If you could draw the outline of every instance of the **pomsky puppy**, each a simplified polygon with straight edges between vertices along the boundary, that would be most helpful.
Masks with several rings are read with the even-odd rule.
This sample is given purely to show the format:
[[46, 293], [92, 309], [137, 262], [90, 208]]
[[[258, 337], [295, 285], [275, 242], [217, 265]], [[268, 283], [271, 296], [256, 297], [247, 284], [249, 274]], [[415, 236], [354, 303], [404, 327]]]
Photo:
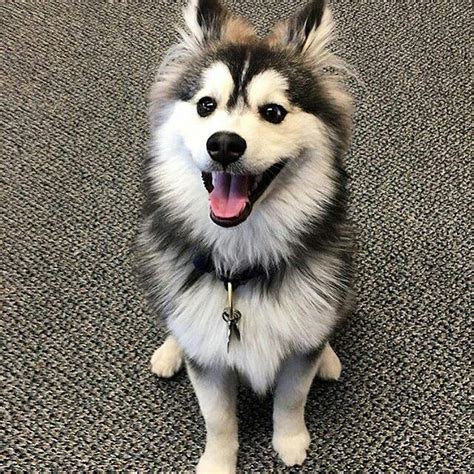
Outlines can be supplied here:
[[246, 382], [259, 394], [274, 390], [273, 447], [287, 466], [303, 464], [311, 440], [304, 419], [304, 406], [313, 378], [338, 379], [342, 365], [327, 341], [348, 310], [351, 293], [352, 234], [346, 216], [347, 198], [344, 156], [349, 146], [351, 130], [351, 101], [341, 82], [343, 64], [329, 49], [333, 28], [331, 13], [324, 0], [314, 0], [290, 18], [277, 25], [269, 36], [260, 39], [247, 21], [230, 14], [218, 0], [193, 0], [184, 11], [186, 27], [178, 44], [172, 47], [160, 68], [151, 95], [151, 150], [145, 166], [146, 205], [139, 240], [139, 268], [151, 309], [165, 321], [170, 334], [152, 358], [152, 370], [161, 377], [171, 377], [185, 363], [206, 424], [207, 442], [197, 467], [198, 473], [236, 472], [238, 444], [236, 401], [238, 379]]

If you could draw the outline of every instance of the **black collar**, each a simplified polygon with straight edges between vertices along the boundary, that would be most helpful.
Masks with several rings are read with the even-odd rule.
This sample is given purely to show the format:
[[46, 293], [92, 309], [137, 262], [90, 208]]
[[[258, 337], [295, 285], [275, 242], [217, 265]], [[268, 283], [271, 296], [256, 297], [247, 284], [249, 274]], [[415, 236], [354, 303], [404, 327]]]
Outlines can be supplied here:
[[267, 275], [267, 273], [263, 267], [259, 265], [260, 266], [251, 267], [240, 272], [230, 274], [217, 272], [210, 254], [203, 254], [202, 253], [194, 255], [193, 262], [195, 269], [201, 273], [214, 273], [218, 279], [222, 281], [227, 290], [227, 283], [231, 282], [233, 289], [248, 282], [249, 280], [258, 278]]

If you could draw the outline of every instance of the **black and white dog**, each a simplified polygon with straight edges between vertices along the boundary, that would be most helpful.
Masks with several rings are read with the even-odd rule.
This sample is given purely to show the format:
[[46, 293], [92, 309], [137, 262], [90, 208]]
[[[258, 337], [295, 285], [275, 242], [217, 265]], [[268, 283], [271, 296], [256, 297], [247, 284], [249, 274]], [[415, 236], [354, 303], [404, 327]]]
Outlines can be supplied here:
[[302, 464], [311, 440], [304, 421], [304, 405], [314, 376], [337, 380], [342, 366], [327, 340], [347, 312], [351, 291], [351, 233], [346, 216], [347, 194], [343, 163], [351, 133], [351, 101], [340, 81], [343, 64], [328, 48], [333, 30], [332, 14], [323, 0], [312, 0], [302, 11], [275, 27], [269, 37], [259, 38], [247, 22], [230, 14], [217, 0], [193, 0], [185, 11], [186, 29], [161, 66], [151, 96], [151, 152], [145, 168], [146, 209], [139, 239], [140, 269], [152, 310], [164, 318], [170, 334], [152, 358], [152, 370], [161, 377], [171, 377], [185, 362], [207, 426], [207, 443], [197, 468], [199, 472], [235, 472], [238, 446], [236, 396], [238, 379], [244, 379], [258, 394], [274, 389], [274, 423], [273, 446], [286, 465]]

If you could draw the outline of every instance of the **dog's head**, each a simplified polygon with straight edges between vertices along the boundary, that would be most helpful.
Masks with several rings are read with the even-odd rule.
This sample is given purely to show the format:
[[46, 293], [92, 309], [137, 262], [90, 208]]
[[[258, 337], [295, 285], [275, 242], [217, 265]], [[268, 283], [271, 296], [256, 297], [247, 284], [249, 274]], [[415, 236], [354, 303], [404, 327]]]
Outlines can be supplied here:
[[[259, 39], [250, 25], [240, 18], [231, 15], [218, 0], [193, 0], [185, 11], [187, 30], [182, 32], [182, 41], [172, 49], [160, 72], [152, 97], [152, 108], [160, 140], [165, 143], [160, 151], [163, 160], [182, 160], [181, 169], [176, 163], [175, 174], [185, 169], [199, 177], [206, 192], [196, 198], [209, 200], [210, 218], [219, 226], [232, 227], [250, 218], [253, 208], [273, 193], [278, 194], [278, 176], [287, 168], [298, 166], [297, 160], [315, 149], [327, 154], [331, 139], [336, 137], [337, 146], [344, 147], [347, 141], [350, 124], [350, 102], [336, 80], [337, 59], [328, 49], [333, 27], [331, 14], [324, 0], [314, 0], [294, 16], [276, 26], [270, 36]], [[175, 175], [176, 185], [185, 192], [187, 177]]]

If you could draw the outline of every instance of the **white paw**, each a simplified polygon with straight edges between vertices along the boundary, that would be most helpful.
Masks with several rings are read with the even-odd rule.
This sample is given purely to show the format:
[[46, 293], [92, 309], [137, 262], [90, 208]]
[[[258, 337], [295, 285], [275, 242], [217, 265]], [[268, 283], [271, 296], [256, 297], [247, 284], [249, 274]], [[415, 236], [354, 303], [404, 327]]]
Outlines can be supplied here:
[[306, 457], [310, 442], [310, 435], [306, 428], [303, 431], [295, 435], [274, 435], [273, 440], [273, 446], [275, 450], [279, 455], [281, 459], [285, 464], [287, 466], [302, 465]]
[[228, 459], [219, 457], [219, 458], [214, 457], [211, 455], [204, 453], [201, 457], [198, 464], [196, 468], [196, 474], [234, 474], [236, 471], [236, 460], [234, 456], [230, 456]]
[[338, 356], [334, 351], [328, 343], [321, 354], [321, 360], [317, 375], [322, 379], [327, 380], [338, 380], [341, 374], [342, 366]]
[[176, 374], [181, 368], [183, 364], [183, 355], [181, 350], [174, 340], [167, 339], [153, 354], [151, 360], [151, 371], [157, 375], [164, 378], [169, 378]]

